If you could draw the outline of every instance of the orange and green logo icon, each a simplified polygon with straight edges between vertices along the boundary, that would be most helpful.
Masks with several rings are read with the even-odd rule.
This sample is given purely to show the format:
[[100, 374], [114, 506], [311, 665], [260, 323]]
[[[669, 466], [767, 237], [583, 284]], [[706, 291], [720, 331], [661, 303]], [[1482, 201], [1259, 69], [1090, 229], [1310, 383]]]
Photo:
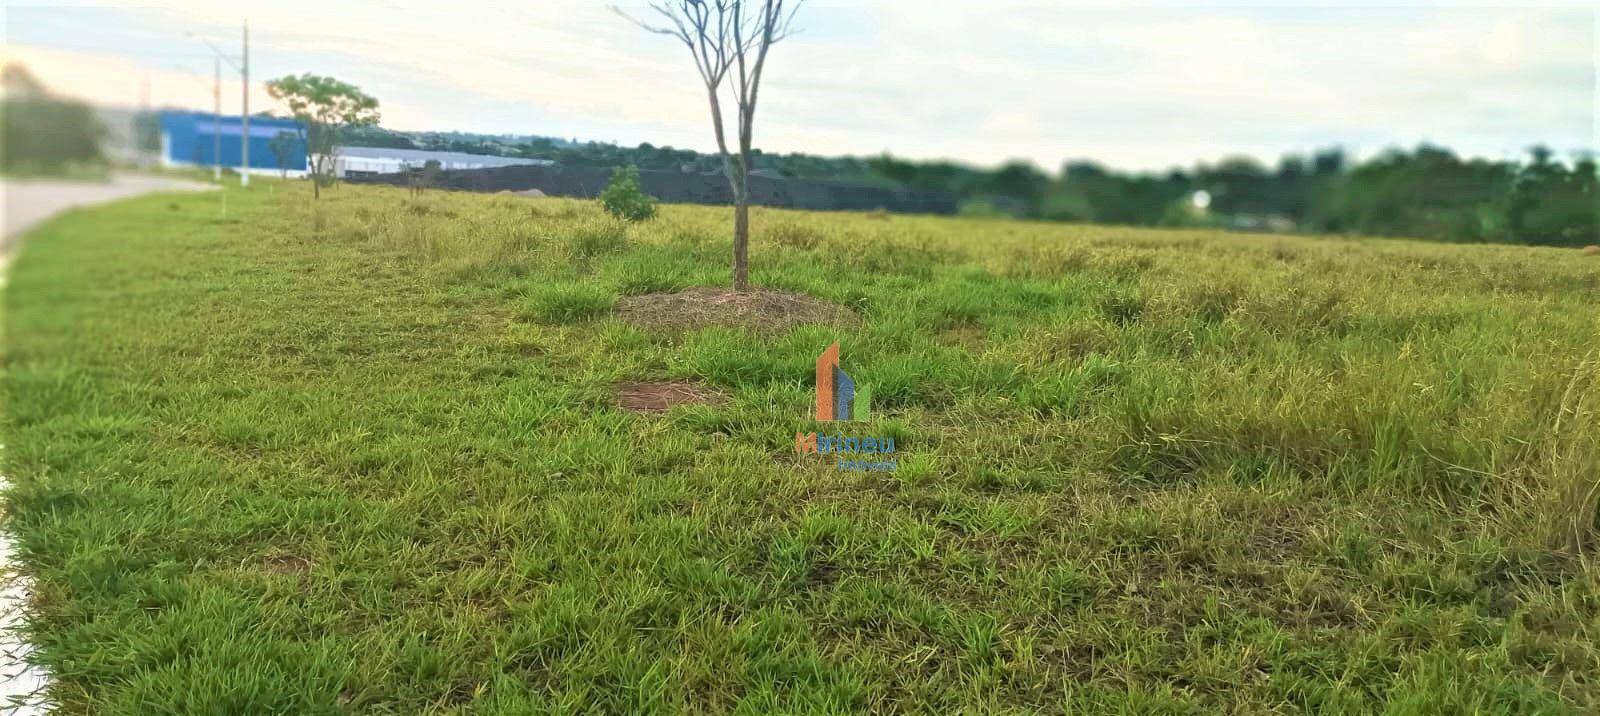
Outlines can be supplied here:
[[836, 341], [820, 354], [816, 362], [816, 419], [820, 421], [861, 421], [870, 419], [871, 392], [867, 386], [858, 386], [854, 381], [840, 366], [840, 347]]

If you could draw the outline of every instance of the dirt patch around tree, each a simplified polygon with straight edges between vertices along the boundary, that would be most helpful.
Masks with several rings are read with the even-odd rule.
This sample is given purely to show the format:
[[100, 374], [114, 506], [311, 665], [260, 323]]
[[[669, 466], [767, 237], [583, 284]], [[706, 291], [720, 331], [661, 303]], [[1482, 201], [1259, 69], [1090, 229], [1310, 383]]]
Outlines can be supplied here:
[[615, 391], [618, 404], [625, 409], [642, 412], [664, 412], [675, 406], [697, 404], [716, 405], [728, 399], [725, 393], [693, 381], [683, 380], [663, 381], [626, 381], [616, 384]]
[[855, 314], [843, 306], [801, 293], [771, 289], [754, 288], [743, 293], [712, 287], [693, 287], [676, 293], [656, 293], [625, 297], [618, 301], [616, 313], [623, 320], [645, 328], [693, 329], [711, 326], [741, 327], [759, 331], [776, 331], [807, 324], [828, 323], [854, 323], [857, 319]]

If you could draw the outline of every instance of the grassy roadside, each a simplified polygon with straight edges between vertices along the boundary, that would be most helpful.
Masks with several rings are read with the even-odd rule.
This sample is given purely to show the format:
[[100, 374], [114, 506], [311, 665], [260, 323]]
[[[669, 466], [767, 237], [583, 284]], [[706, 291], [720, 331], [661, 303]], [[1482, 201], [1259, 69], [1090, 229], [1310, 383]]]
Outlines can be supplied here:
[[[1569, 251], [1147, 231], [923, 218], [758, 212], [754, 280], [851, 306], [860, 325], [815, 326], [759, 337], [738, 330], [646, 331], [609, 317], [617, 297], [723, 281], [723, 212], [672, 205], [652, 224], [624, 227], [580, 202], [342, 187], [313, 208], [294, 184], [229, 194], [226, 220], [210, 196], [157, 197], [70, 215], [32, 234], [6, 288], [5, 471], [15, 478], [9, 521], [38, 587], [33, 637], [70, 712], [587, 711], [1053, 710], [1582, 711], [1600, 707], [1600, 574], [1593, 565], [1600, 403], [1600, 263]], [[845, 473], [791, 453], [793, 432], [809, 429], [811, 360], [827, 342], [840, 339], [851, 374], [874, 390], [875, 432], [894, 435], [903, 454], [897, 473]], [[615, 408], [610, 386], [634, 378], [694, 378], [731, 394], [728, 404], [644, 416]]]

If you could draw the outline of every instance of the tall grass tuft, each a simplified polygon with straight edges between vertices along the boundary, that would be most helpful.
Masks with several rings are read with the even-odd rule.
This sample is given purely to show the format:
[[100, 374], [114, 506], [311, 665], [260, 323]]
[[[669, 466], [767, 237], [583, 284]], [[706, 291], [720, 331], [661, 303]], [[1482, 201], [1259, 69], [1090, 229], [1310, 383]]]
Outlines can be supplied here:
[[1533, 469], [1541, 487], [1538, 502], [1543, 503], [1544, 533], [1548, 544], [1576, 555], [1600, 555], [1600, 479], [1600, 360], [1592, 353], [1574, 369], [1556, 407], [1548, 437], [1538, 452]]

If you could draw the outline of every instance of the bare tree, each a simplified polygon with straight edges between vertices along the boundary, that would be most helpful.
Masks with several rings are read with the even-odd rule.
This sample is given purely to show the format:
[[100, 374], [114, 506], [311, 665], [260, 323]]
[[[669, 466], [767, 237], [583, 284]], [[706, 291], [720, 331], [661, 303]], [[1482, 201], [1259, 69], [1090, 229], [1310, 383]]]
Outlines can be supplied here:
[[[676, 38], [688, 48], [707, 91], [716, 141], [734, 197], [733, 286], [736, 291], [748, 290], [749, 187], [753, 126], [760, 81], [770, 46], [791, 34], [791, 21], [803, 0], [668, 0], [649, 4], [652, 11], [666, 22], [660, 25], [634, 18], [618, 8], [612, 8], [647, 31]], [[725, 130], [720, 91], [726, 81], [737, 106], [737, 156], [730, 152]]]

